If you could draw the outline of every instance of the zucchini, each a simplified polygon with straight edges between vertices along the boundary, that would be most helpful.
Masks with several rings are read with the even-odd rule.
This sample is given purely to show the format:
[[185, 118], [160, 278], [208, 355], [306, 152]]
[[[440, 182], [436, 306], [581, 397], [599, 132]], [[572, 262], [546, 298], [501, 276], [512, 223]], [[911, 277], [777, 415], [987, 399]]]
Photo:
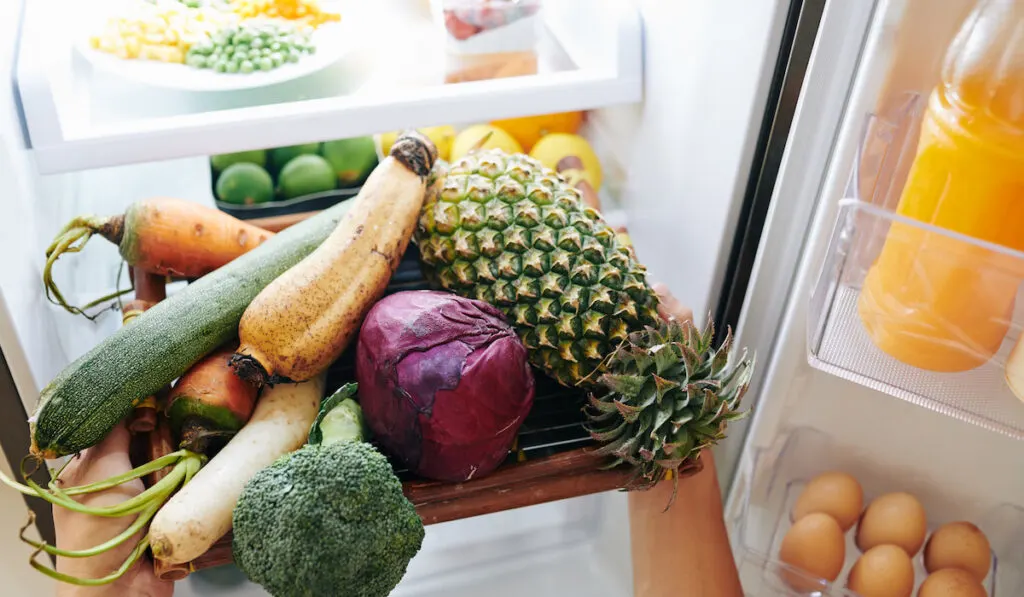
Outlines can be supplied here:
[[327, 238], [350, 207], [350, 201], [346, 201], [275, 235], [256, 248], [201, 278], [142, 314], [129, 326], [123, 327], [65, 368], [41, 393], [39, 403], [31, 420], [32, 454], [48, 459], [75, 453], [98, 443], [129, 413], [137, 401], [155, 393], [181, 375], [204, 356], [235, 337], [238, 323], [245, 309], [263, 288], [310, 253]]

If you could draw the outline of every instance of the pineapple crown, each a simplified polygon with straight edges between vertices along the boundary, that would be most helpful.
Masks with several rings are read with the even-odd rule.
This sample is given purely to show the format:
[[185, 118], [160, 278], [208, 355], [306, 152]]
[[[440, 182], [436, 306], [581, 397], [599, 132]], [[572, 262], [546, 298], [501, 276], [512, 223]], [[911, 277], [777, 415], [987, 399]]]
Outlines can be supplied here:
[[695, 465], [701, 450], [724, 438], [727, 423], [744, 417], [747, 413], [738, 410], [751, 378], [755, 359], [748, 359], [745, 352], [730, 366], [731, 328], [717, 350], [713, 346], [714, 326], [709, 316], [707, 325], [702, 332], [689, 321], [682, 323], [672, 320], [632, 333], [604, 362], [598, 384], [603, 389], [591, 394], [586, 410], [590, 435], [602, 444], [597, 453], [614, 457], [609, 467], [627, 463], [635, 468], [638, 487], [649, 488], [672, 472], [676, 481], [682, 468]]

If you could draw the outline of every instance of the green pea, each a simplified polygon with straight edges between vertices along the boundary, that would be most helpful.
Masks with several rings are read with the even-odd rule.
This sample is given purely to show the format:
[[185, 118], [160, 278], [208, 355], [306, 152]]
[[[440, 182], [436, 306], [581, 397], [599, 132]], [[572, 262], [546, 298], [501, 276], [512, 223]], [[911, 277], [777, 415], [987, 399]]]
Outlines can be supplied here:
[[308, 54], [312, 54], [311, 55], [316, 53], [316, 46], [311, 44], [305, 46], [305, 50]]
[[259, 59], [262, 55], [259, 49], [252, 49], [247, 52], [248, 58], [254, 61]]
[[258, 69], [268, 71], [273, 69], [274, 65], [272, 61], [269, 57], [262, 57], [258, 62]]
[[237, 73], [239, 70], [239, 61], [231, 60], [226, 63], [226, 73]]
[[292, 63], [296, 63], [300, 60], [301, 56], [300, 52], [296, 49], [293, 48], [288, 51], [286, 58], [288, 62]]
[[250, 44], [252, 48], [262, 48], [264, 45], [264, 39], [257, 37], [252, 40], [251, 44]]
[[253, 40], [253, 35], [251, 31], [246, 29], [239, 32], [235, 37], [236, 41], [247, 44]]
[[221, 73], [226, 72], [226, 68], [227, 62], [223, 60], [220, 60], [215, 63], [213, 68], [217, 72]]
[[260, 50], [260, 52], [261, 56], [265, 57], [269, 57], [272, 53], [271, 49], [269, 47], [265, 47]]
[[280, 42], [279, 41], [275, 41], [271, 43], [269, 47], [272, 51], [276, 52], [281, 50], [282, 46]]
[[249, 51], [250, 47], [248, 44], [242, 43], [240, 44], [236, 44], [234, 47], [235, 51], [240, 51], [244, 53]]
[[248, 60], [243, 60], [239, 65], [239, 70], [243, 73], [251, 73], [254, 69], [254, 65], [252, 61]]
[[280, 52], [274, 52], [270, 57], [271, 62], [275, 68], [280, 66], [284, 63], [284, 58]]
[[206, 68], [207, 64], [206, 58], [201, 55], [195, 54], [190, 56], [190, 65], [196, 68]]

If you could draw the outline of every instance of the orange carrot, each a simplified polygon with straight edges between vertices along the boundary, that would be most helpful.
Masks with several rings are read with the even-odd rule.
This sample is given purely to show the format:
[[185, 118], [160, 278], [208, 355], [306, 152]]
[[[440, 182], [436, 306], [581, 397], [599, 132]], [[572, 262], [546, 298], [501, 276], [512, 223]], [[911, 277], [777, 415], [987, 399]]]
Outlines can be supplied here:
[[121, 255], [128, 264], [146, 272], [190, 278], [197, 278], [222, 266], [271, 237], [272, 233], [237, 219], [219, 210], [185, 200], [161, 197], [142, 200], [131, 205], [125, 214], [108, 217], [79, 216], [67, 224], [46, 251], [47, 259], [43, 274], [47, 297], [70, 312], [86, 315], [84, 310], [124, 293], [103, 297], [80, 308], [68, 304], [54, 282], [52, 276], [52, 266], [61, 255], [80, 251], [92, 235], [97, 233], [118, 246]]
[[[158, 302], [166, 298], [166, 285], [165, 276], [142, 271], [133, 266], [130, 271], [134, 286], [136, 298], [122, 306], [122, 323], [126, 325]], [[137, 404], [130, 417], [128, 425], [130, 431], [134, 433], [142, 433], [152, 431], [156, 425], [157, 397], [151, 394]]]
[[239, 430], [250, 418], [254, 409], [258, 390], [238, 377], [229, 365], [229, 360], [238, 346], [236, 342], [221, 347], [198, 362], [179, 379], [169, 395], [167, 413], [172, 429], [180, 439], [180, 445], [194, 451], [205, 452], [210, 439], [219, 437], [224, 438], [231, 433]]

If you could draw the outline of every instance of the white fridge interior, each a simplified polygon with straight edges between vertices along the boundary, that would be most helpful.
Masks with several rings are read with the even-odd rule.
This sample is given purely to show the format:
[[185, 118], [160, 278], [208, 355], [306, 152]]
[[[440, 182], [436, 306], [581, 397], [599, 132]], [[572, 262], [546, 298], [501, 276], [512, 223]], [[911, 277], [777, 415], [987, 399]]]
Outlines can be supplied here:
[[[16, 29], [39, 30], [46, 14], [34, 3], [21, 24], [17, 2], [0, 5], [0, 67], [19, 89], [0, 98], [0, 196], [11, 224], [0, 240], [0, 345], [28, 413], [40, 388], [69, 362], [120, 325], [110, 314], [94, 324], [67, 314], [45, 301], [39, 276], [43, 250], [60, 225], [78, 213], [116, 214], [141, 196], [166, 195], [211, 203], [208, 154], [379, 132], [409, 126], [476, 122], [514, 115], [592, 108], [587, 134], [599, 152], [609, 179], [603, 198], [611, 220], [628, 224], [640, 259], [700, 316], [716, 305], [789, 2], [668, 3], [651, 0], [601, 2], [602, 10], [582, 10], [580, 0], [549, 0], [550, 70], [536, 77], [448, 87], [407, 80], [388, 88], [384, 72], [409, 72], [399, 53], [365, 51], [333, 72], [330, 86], [276, 91], [256, 101], [227, 101], [211, 107], [191, 96], [184, 102], [91, 76], [44, 36], [17, 44]], [[965, 0], [944, 3], [945, 11], [933, 10], [927, 0], [825, 3], [737, 333], [737, 344], [758, 352], [759, 372], [747, 401], [755, 416], [730, 428], [730, 439], [718, 448], [719, 473], [728, 492], [727, 520], [749, 596], [782, 595], [773, 561], [794, 492], [819, 471], [843, 466], [860, 477], [869, 496], [896, 489], [912, 490], [924, 503], [933, 523], [966, 518], [1011, 537], [1024, 531], [1020, 509], [1024, 480], [1011, 473], [1023, 450], [1016, 440], [808, 365], [809, 309], [870, 114], [891, 115], [910, 91], [925, 95], [935, 83], [942, 52], [972, 3]], [[624, 495], [607, 493], [433, 526], [396, 595], [629, 595], [631, 583]], [[98, 244], [58, 265], [58, 280], [76, 301], [108, 292], [117, 284], [118, 256], [114, 247]], [[259, 591], [223, 570], [197, 574], [177, 589], [183, 594], [256, 595]], [[1024, 593], [1017, 571], [1024, 566], [1003, 548], [1000, 533], [989, 533], [1000, 558], [989, 582], [995, 596]], [[380, 2], [376, 19], [390, 11], [404, 16], [409, 31], [428, 34], [423, 2]], [[16, 98], [20, 99], [33, 149], [25, 148]], [[4, 545], [6, 552], [20, 559], [19, 546]], [[429, 79], [432, 70], [412, 70]], [[123, 106], [125, 97], [144, 98]]]
[[[977, 524], [991, 541], [994, 558], [985, 586], [990, 595], [1017, 595], [1024, 591], [1024, 562], [1017, 546], [1024, 527], [1024, 482], [1012, 472], [1024, 454], [1019, 425], [1024, 407], [1005, 387], [1000, 362], [1017, 340], [1019, 325], [1014, 325], [995, 361], [967, 373], [915, 372], [873, 347], [851, 306], [870, 261], [856, 263], [857, 250], [885, 235], [892, 212], [863, 205], [878, 178], [890, 179], [897, 198], [908, 168], [915, 147], [919, 112], [901, 121], [909, 101], [927, 96], [938, 81], [943, 54], [974, 2], [945, 2], [940, 12], [933, 3], [913, 0], [882, 0], [870, 10], [848, 3], [827, 5], [768, 218], [740, 328], [740, 341], [769, 356], [760, 362], [759, 397], [726, 509], [745, 587], [753, 595], [789, 595], [778, 559], [780, 539], [792, 525], [790, 512], [797, 494], [813, 476], [831, 469], [852, 473], [864, 486], [865, 504], [884, 492], [907, 491], [917, 496], [927, 512], [929, 532], [944, 523], [963, 519]], [[859, 552], [847, 532], [846, 563], [836, 582], [814, 585], [824, 595], [845, 595], [844, 582]], [[920, 553], [914, 559], [916, 588], [926, 576]], [[1014, 321], [1020, 321], [1020, 295]], [[843, 39], [843, 31], [852, 31], [853, 39]]]
[[[362, 33], [366, 45], [316, 85], [276, 88], [247, 99], [166, 94], [90, 72], [67, 51], [68, 26], [44, 27], [49, 11], [30, 1], [21, 20], [18, 2], [3, 5], [0, 66], [17, 88], [1, 99], [0, 194], [12, 226], [0, 239], [6, 257], [0, 264], [0, 344], [27, 413], [31, 413], [39, 391], [59, 370], [121, 325], [113, 312], [93, 322], [69, 314], [45, 300], [40, 280], [43, 250], [63, 223], [79, 213], [116, 214], [141, 197], [164, 195], [212, 204], [208, 154], [380, 132], [410, 126], [471, 123], [503, 117], [576, 109], [592, 109], [585, 132], [600, 155], [608, 180], [601, 194], [610, 221], [628, 224], [639, 253], [652, 273], [698, 313], [707, 313], [716, 303], [788, 3], [766, 1], [737, 13], [738, 3], [673, 3], [607, 0], [597, 9], [575, 0], [551, 0], [547, 3], [546, 66], [538, 76], [454, 86], [434, 85], [436, 53], [389, 50], [379, 31], [400, 31], [409, 45], [432, 34], [424, 2], [398, 0], [351, 7], [376, 24]], [[394, 595], [588, 595], [618, 597], [632, 591], [624, 494], [607, 493], [431, 526], [422, 550]], [[114, 246], [92, 242], [83, 253], [59, 261], [54, 276], [73, 304], [107, 293], [118, 285], [119, 257]], [[197, 573], [177, 586], [179, 594], [261, 595], [230, 568]], [[28, 557], [12, 530], [0, 539], [13, 562]], [[726, 480], [733, 465], [723, 456], [721, 475]], [[726, 43], [732, 49], [712, 62], [709, 58]], [[12, 566], [16, 574], [35, 574], [27, 567]], [[46, 31], [39, 40], [24, 32]], [[412, 72], [421, 79], [397, 78]]]

